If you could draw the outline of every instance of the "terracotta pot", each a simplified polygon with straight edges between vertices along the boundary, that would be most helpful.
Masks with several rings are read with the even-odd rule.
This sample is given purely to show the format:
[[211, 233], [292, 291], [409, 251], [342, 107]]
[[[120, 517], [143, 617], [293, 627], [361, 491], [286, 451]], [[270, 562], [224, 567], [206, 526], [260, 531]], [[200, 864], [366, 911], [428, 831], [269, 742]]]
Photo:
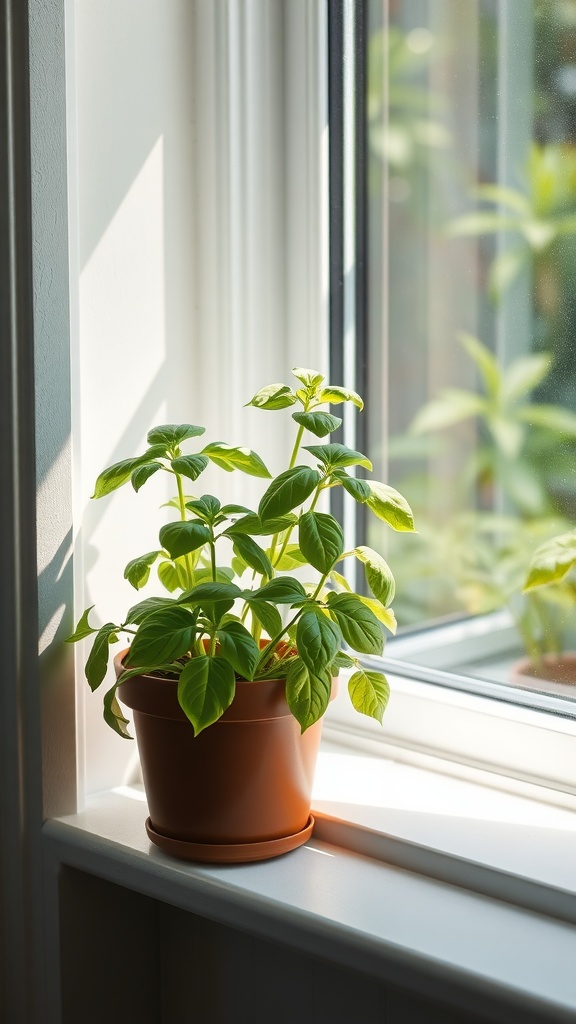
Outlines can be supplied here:
[[534, 664], [528, 659], [524, 659], [514, 664], [510, 673], [510, 681], [515, 684], [555, 693], [566, 693], [576, 698], [576, 653], [568, 653], [559, 656], [551, 655], [544, 655], [539, 664]]
[[[322, 725], [321, 720], [302, 734], [285, 701], [285, 679], [252, 682], [238, 681], [234, 700], [221, 719], [196, 736], [177, 699], [177, 681], [142, 674], [120, 684], [117, 693], [122, 703], [132, 709], [150, 815], [146, 828], [152, 841], [168, 852], [191, 860], [234, 861], [265, 859], [300, 845], [310, 837], [313, 822], [310, 816], [311, 790]], [[117, 677], [122, 671], [123, 650], [114, 660]], [[337, 693], [334, 679], [331, 700]]]

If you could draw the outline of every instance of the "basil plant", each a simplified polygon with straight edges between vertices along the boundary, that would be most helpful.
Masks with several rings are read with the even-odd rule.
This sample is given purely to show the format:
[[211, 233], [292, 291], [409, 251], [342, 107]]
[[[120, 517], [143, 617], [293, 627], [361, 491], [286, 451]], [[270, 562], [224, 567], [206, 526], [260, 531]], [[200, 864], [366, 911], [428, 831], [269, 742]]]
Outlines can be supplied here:
[[[345, 551], [343, 531], [336, 518], [316, 508], [325, 492], [339, 486], [396, 531], [414, 531], [412, 512], [402, 495], [384, 483], [356, 477], [356, 468], [373, 469], [365, 455], [326, 439], [343, 421], [321, 407], [347, 402], [362, 410], [362, 399], [351, 390], [326, 384], [321, 373], [295, 367], [296, 387], [276, 384], [261, 389], [248, 404], [267, 412], [293, 408], [296, 436], [288, 467], [274, 479], [256, 452], [215, 441], [190, 454], [186, 444], [204, 434], [204, 428], [190, 424], [162, 425], [148, 432], [148, 448], [142, 455], [113, 464], [98, 477], [93, 498], [101, 499], [130, 481], [136, 493], [161, 471], [172, 475], [177, 495], [169, 503], [175, 518], [161, 527], [156, 547], [129, 561], [123, 575], [137, 591], [147, 583], [153, 566], [167, 594], [135, 602], [121, 623], [107, 622], [97, 630], [89, 623], [90, 608], [84, 612], [69, 643], [95, 635], [85, 670], [91, 690], [97, 689], [106, 677], [111, 647], [123, 634], [131, 640], [121, 676], [104, 697], [104, 719], [120, 736], [130, 738], [116, 694], [117, 685], [131, 676], [150, 674], [178, 680], [178, 701], [197, 734], [218, 720], [234, 699], [236, 681], [285, 678], [287, 703], [304, 732], [324, 714], [330, 698], [332, 677], [342, 667], [352, 668], [348, 691], [355, 709], [381, 722], [390, 691], [384, 674], [363, 668], [353, 653], [380, 655], [384, 645], [384, 630], [395, 632], [395, 618], [390, 606], [395, 590], [393, 574], [381, 554], [364, 545]], [[257, 509], [223, 503], [212, 494], [185, 495], [191, 481], [195, 484], [210, 462], [226, 471], [239, 470], [268, 481]], [[363, 565], [369, 596], [353, 593], [341, 569], [347, 558], [357, 558]], [[302, 569], [313, 570], [311, 582], [301, 582]], [[320, 443], [302, 445], [306, 434], [312, 434]]]

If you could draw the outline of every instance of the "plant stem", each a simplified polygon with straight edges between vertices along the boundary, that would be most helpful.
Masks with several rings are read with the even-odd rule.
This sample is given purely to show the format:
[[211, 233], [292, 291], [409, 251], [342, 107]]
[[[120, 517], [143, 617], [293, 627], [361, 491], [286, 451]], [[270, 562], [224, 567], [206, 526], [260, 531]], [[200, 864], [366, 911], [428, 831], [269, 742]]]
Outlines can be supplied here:
[[[294, 468], [297, 460], [298, 454], [304, 431], [304, 426], [300, 425], [297, 433], [288, 469]], [[304, 409], [305, 413], [307, 410], [307, 403]]]
[[318, 501], [321, 492], [323, 488], [323, 484], [325, 479], [324, 477], [319, 483], [316, 489], [312, 502], [308, 511], [313, 511]]
[[289, 542], [292, 533], [292, 529], [287, 530], [279, 553], [276, 559], [275, 563], [273, 563], [274, 566], [278, 565], [282, 558], [285, 552]]
[[264, 665], [270, 653], [274, 651], [277, 645], [285, 634], [297, 620], [302, 613], [302, 609], [298, 609], [297, 613], [289, 623], [266, 645], [261, 654], [254, 673], [254, 676], [256, 676], [261, 665]]
[[[181, 477], [179, 473], [174, 473], [177, 482], [179, 509], [180, 509], [181, 521], [186, 521], [187, 517], [186, 512], [186, 506]], [[188, 589], [192, 589], [195, 583], [194, 565], [190, 554], [186, 554], [185, 559]]]
[[[305, 427], [300, 425], [297, 433], [288, 469], [293, 469], [296, 463]], [[280, 535], [282, 534], [278, 533], [272, 537], [270, 552], [270, 561], [274, 566], [274, 558]], [[289, 530], [283, 544], [281, 554], [277, 560], [278, 562], [289, 541], [292, 531], [293, 530]], [[304, 405], [304, 412], [308, 411], [309, 403], [308, 400]]]
[[[269, 654], [273, 652], [282, 638], [297, 620], [302, 613], [303, 609], [299, 608], [296, 614], [293, 618], [269, 643], [262, 652], [255, 671], [255, 676], [257, 675], [259, 667], [264, 664]], [[315, 600], [322, 589], [330, 573], [326, 573], [322, 577], [311, 599]]]
[[212, 533], [212, 539], [210, 542], [210, 550], [211, 562], [212, 578], [213, 582], [216, 582], [217, 575], [216, 562], [216, 557], [214, 537], [213, 530]]
[[323, 575], [311, 599], [316, 600], [323, 587], [330, 575], [330, 571]]

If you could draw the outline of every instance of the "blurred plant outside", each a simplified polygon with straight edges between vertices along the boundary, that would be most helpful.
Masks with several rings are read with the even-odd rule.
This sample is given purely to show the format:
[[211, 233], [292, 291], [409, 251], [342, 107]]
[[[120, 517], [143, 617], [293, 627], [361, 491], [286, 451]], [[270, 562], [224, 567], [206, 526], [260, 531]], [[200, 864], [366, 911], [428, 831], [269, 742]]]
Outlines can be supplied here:
[[552, 358], [546, 353], [520, 357], [503, 369], [488, 348], [472, 336], [461, 334], [459, 341], [476, 366], [480, 380], [479, 390], [447, 389], [421, 409], [411, 426], [410, 437], [422, 439], [424, 452], [430, 437], [439, 434], [445, 447], [456, 441], [454, 427], [473, 420], [478, 428], [478, 446], [470, 450], [452, 484], [459, 492], [459, 504], [468, 510], [475, 499], [478, 503], [478, 510], [461, 512], [446, 523], [435, 522], [420, 509], [421, 549], [402, 560], [400, 593], [418, 594], [422, 579], [427, 577], [429, 586], [441, 585], [439, 578], [449, 566], [452, 588], [448, 596], [470, 614], [483, 614], [508, 607], [529, 656], [536, 661], [544, 653], [558, 653], [562, 648], [562, 634], [568, 612], [576, 606], [576, 586], [568, 579], [552, 590], [522, 595], [527, 565], [536, 546], [569, 527], [569, 519], [558, 514], [557, 473], [563, 469], [562, 440], [576, 437], [576, 415], [563, 407], [530, 401], [531, 392], [549, 373]]
[[428, 171], [431, 151], [445, 151], [452, 146], [451, 136], [441, 118], [430, 114], [440, 114], [443, 106], [442, 97], [431, 93], [419, 84], [418, 77], [428, 65], [434, 44], [433, 36], [425, 28], [406, 33], [392, 25], [388, 29], [372, 34], [369, 41], [367, 95], [366, 104], [370, 147], [380, 160], [394, 171], [407, 172], [419, 165]]
[[[568, 407], [576, 398], [574, 374], [562, 392], [565, 405], [557, 404], [558, 384], [572, 343], [569, 280], [576, 279], [576, 148], [569, 139], [532, 141], [515, 188], [488, 181], [473, 185], [468, 192], [483, 208], [443, 219], [442, 232], [451, 239], [490, 235], [504, 239], [505, 247], [488, 263], [485, 290], [496, 307], [521, 274], [530, 275], [535, 331], [525, 342], [527, 352], [536, 347], [555, 350], [532, 352], [501, 367], [489, 347], [467, 333], [459, 335], [462, 348], [474, 363], [480, 388], [444, 388], [420, 409], [405, 435], [390, 438], [387, 457], [415, 470], [393, 481], [408, 497], [416, 511], [420, 536], [410, 549], [391, 553], [398, 581], [397, 613], [400, 624], [408, 625], [457, 613], [479, 614], [509, 607], [530, 658], [561, 650], [563, 625], [576, 604], [576, 590], [568, 572], [556, 586], [522, 592], [532, 552], [555, 535], [566, 536], [574, 518], [576, 487], [576, 414]], [[414, 177], [444, 177], [461, 187], [467, 174], [443, 119], [447, 99], [432, 92], [425, 77], [433, 59], [438, 60], [447, 44], [420, 27], [407, 32], [394, 25], [373, 35], [369, 44], [367, 112], [372, 163], [387, 167], [389, 191]], [[433, 490], [446, 487], [446, 479], [431, 480], [425, 468], [440, 458], [451, 465], [452, 504], [459, 510], [448, 517], [435, 514]], [[550, 31], [560, 5], [556, 0], [534, 0], [537, 41], [555, 54]], [[553, 79], [542, 75], [542, 66], [535, 69], [535, 107], [542, 137], [542, 111], [558, 103]], [[425, 222], [416, 201], [410, 205], [416, 229], [422, 229], [422, 250], [431, 221]], [[576, 2], [567, 1], [575, 17], [571, 23], [576, 53]], [[553, 401], [531, 401], [534, 390], [536, 398], [552, 396]], [[372, 170], [371, 187], [381, 187]]]
[[500, 301], [504, 293], [525, 267], [531, 265], [535, 275], [535, 300], [546, 310], [547, 303], [555, 290], [556, 283], [554, 278], [562, 252], [559, 244], [565, 236], [576, 235], [576, 149], [562, 144], [539, 145], [533, 142], [524, 171], [525, 187], [516, 189], [496, 184], [482, 184], [475, 187], [472, 194], [492, 208], [463, 215], [448, 224], [447, 231], [451, 237], [510, 233], [516, 240], [493, 260], [488, 273], [488, 291], [494, 302]]

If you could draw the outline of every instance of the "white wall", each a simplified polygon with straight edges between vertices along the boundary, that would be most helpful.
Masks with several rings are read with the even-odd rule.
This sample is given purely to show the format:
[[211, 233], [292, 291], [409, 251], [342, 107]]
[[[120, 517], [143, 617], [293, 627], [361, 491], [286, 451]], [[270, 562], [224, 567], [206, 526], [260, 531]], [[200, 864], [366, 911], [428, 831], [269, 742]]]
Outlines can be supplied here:
[[[261, 385], [288, 378], [292, 365], [327, 365], [325, 210], [320, 171], [326, 128], [323, 92], [303, 88], [301, 66], [306, 57], [306, 14], [311, 5], [295, 0], [289, 8], [279, 0], [259, 4], [180, 0], [82, 0], [70, 6], [69, 135], [70, 139], [73, 310], [76, 610], [95, 604], [94, 622], [119, 621], [138, 595], [121, 577], [126, 561], [157, 546], [157, 528], [168, 514], [154, 510], [168, 496], [158, 475], [136, 496], [129, 486], [113, 496], [91, 502], [94, 480], [103, 467], [144, 450], [146, 431], [156, 423], [186, 421], [207, 426], [206, 439], [251, 445], [277, 471], [286, 467], [293, 424], [289, 412], [272, 414], [241, 408]], [[78, 655], [79, 705], [86, 717], [86, 743], [82, 764], [87, 792], [119, 782], [132, 747], [103, 727], [99, 694], [92, 696], [82, 678], [87, 646]], [[263, 486], [251, 477], [211, 470], [190, 491], [211, 491], [246, 504], [257, 502]], [[289, 76], [284, 57], [296, 58]], [[289, 89], [291, 75], [299, 88]]]

